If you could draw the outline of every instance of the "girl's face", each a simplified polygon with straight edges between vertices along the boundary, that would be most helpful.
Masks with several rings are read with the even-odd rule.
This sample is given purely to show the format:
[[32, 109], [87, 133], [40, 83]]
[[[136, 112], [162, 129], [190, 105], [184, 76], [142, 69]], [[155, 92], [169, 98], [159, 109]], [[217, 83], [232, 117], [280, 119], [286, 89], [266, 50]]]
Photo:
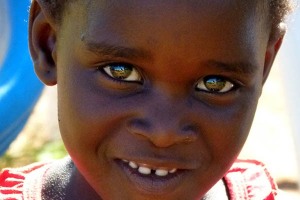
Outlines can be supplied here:
[[130, 1], [101, 1], [91, 0], [88, 4], [79, 2], [68, 5], [57, 37], [54, 54], [57, 73], [59, 120], [62, 136], [66, 146], [80, 173], [101, 197], [108, 200], [163, 199], [163, 200], [186, 199], [190, 200], [202, 197], [226, 172], [236, 158], [246, 140], [269, 65], [265, 65], [265, 56], [268, 49], [268, 33], [265, 20], [258, 11], [254, 1], [229, 0], [225, 1], [150, 1], [146, 0]]

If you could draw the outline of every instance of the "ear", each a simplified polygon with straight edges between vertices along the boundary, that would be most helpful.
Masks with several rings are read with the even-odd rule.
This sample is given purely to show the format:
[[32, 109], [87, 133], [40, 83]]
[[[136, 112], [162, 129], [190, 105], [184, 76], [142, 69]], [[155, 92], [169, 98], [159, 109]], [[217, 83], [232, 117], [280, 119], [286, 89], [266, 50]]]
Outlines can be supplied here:
[[283, 41], [284, 36], [286, 31], [286, 29], [285, 25], [280, 25], [282, 26], [278, 27], [277, 33], [271, 36], [268, 43], [267, 49], [265, 55], [265, 59], [263, 75], [263, 84], [265, 83], [267, 79], [271, 69], [274, 61], [279, 50]]
[[31, 6], [30, 10], [29, 25], [29, 46], [36, 73], [42, 82], [49, 86], [57, 84], [56, 65], [56, 27], [55, 20], [51, 16], [46, 6], [38, 0], [33, 0]]

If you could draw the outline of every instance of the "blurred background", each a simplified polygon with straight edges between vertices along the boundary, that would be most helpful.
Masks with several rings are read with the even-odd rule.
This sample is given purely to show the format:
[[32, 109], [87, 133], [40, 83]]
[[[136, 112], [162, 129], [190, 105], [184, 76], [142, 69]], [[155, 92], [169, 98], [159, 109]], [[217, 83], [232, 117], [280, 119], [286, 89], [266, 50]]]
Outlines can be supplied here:
[[[300, 12], [298, 8], [288, 21], [288, 31], [280, 52], [275, 62], [269, 78], [264, 88], [264, 91], [259, 103], [255, 119], [247, 142], [243, 150], [239, 158], [260, 160], [265, 163], [278, 183], [281, 189], [287, 191], [290, 199], [300, 199], [299, 185], [300, 180], [300, 88]], [[29, 105], [28, 113], [32, 112], [30, 116], [25, 115], [21, 124], [19, 127], [23, 128], [18, 137], [15, 133], [20, 131], [10, 131], [17, 139], [11, 144], [9, 149], [0, 158], [0, 169], [8, 166], [13, 167], [21, 166], [29, 163], [64, 157], [66, 153], [60, 138], [57, 120], [56, 97], [56, 87], [48, 87], [44, 89], [41, 95], [42, 87], [40, 83], [33, 80], [34, 84], [29, 84], [31, 93], [36, 87], [35, 96], [31, 102], [38, 101], [35, 107]], [[9, 84], [6, 84], [11, 80], [2, 81], [3, 73], [7, 59], [9, 46], [17, 46], [17, 43], [7, 43], [13, 35], [13, 27], [5, 27], [10, 32], [5, 32], [3, 28], [0, 28], [0, 102], [3, 106], [3, 95]], [[3, 20], [9, 20], [9, 15], [4, 16], [4, 13], [10, 10], [8, 3], [4, 5], [5, 0], [0, 0], [0, 24], [5, 24]], [[27, 93], [23, 94], [26, 89], [22, 89], [23, 93], [17, 94], [13, 94], [11, 98], [16, 99], [20, 98], [24, 101], [30, 97]], [[15, 57], [10, 62], [28, 63], [26, 65], [32, 72], [32, 67], [29, 60], [24, 61]], [[0, 128], [3, 124], [7, 117], [0, 105]], [[28, 56], [27, 44], [20, 43], [22, 54]], [[26, 28], [27, 24], [27, 13], [25, 13], [20, 23]], [[22, 75], [23, 84], [29, 81]], [[16, 110], [15, 103], [8, 108]], [[11, 2], [15, 1], [19, 3], [21, 0], [7, 0]], [[26, 1], [25, 7], [29, 5], [29, 1]], [[25, 124], [25, 120], [27, 122], [24, 129], [22, 123]], [[27, 40], [26, 31], [24, 41]], [[0, 141], [4, 140], [0, 135]], [[37, 86], [33, 86], [36, 82]]]

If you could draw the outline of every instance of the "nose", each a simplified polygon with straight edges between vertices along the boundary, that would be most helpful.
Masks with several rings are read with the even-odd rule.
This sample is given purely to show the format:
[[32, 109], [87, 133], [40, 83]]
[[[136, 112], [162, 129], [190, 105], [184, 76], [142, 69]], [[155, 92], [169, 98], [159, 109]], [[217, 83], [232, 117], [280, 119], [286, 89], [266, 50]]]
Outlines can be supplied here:
[[164, 148], [179, 144], [187, 143], [191, 143], [197, 140], [199, 129], [191, 116], [189, 116], [190, 110], [189, 106], [187, 101], [183, 100], [166, 98], [163, 96], [156, 95], [154, 98], [149, 98], [140, 107], [139, 115], [132, 118], [128, 121], [127, 127], [130, 133], [148, 140], [157, 147]]

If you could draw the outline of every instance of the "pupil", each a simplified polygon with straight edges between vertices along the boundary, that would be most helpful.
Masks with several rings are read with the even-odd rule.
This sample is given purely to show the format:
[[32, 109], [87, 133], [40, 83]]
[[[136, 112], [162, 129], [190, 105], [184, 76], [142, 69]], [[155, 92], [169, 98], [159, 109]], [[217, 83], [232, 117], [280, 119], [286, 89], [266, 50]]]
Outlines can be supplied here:
[[221, 78], [207, 78], [209, 79], [205, 80], [205, 86], [206, 86], [208, 90], [213, 91], [219, 91], [223, 89], [225, 87], [226, 81], [225, 81]]
[[132, 67], [126, 66], [118, 65], [116, 66], [111, 66], [110, 69], [111, 72], [114, 77], [120, 79], [124, 79], [128, 78], [132, 71]]

